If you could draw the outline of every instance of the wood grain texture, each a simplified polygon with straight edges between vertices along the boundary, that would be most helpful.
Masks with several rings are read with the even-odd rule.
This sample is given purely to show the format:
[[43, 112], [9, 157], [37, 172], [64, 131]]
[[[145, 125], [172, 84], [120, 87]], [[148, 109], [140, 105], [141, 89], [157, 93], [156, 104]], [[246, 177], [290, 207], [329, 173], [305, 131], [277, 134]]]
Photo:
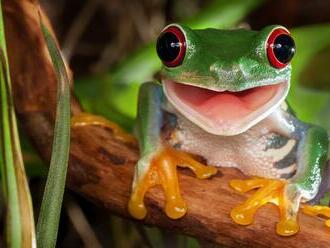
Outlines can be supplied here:
[[[236, 169], [227, 169], [221, 168], [216, 176], [209, 180], [198, 180], [189, 171], [180, 169], [179, 177], [182, 194], [189, 207], [188, 214], [183, 218], [175, 221], [167, 218], [162, 211], [164, 198], [160, 188], [154, 188], [147, 194], [146, 201], [149, 213], [143, 223], [150, 224], [176, 232], [187, 234], [201, 239], [230, 247], [328, 247], [330, 243], [330, 229], [325, 228], [323, 220], [299, 214], [301, 230], [298, 235], [286, 238], [277, 236], [275, 232], [275, 225], [278, 220], [278, 213], [275, 206], [268, 205], [257, 212], [255, 224], [245, 227], [235, 225], [228, 215], [232, 208], [245, 200], [247, 196], [236, 193], [228, 185], [229, 180], [245, 177]], [[29, 136], [45, 161], [49, 160], [51, 146], [56, 94], [56, 79], [45, 46], [38, 23], [38, 15], [35, 1], [21, 0], [4, 0], [6, 30], [16, 110], [22, 127]], [[113, 213], [130, 218], [126, 209], [133, 175], [134, 166], [139, 156], [138, 148], [135, 144], [125, 143], [115, 138], [111, 129], [93, 126], [72, 129], [72, 140], [67, 184], [69, 188], [98, 205], [102, 206]], [[75, 115], [80, 112], [81, 108], [74, 96], [72, 102], [72, 111]]]

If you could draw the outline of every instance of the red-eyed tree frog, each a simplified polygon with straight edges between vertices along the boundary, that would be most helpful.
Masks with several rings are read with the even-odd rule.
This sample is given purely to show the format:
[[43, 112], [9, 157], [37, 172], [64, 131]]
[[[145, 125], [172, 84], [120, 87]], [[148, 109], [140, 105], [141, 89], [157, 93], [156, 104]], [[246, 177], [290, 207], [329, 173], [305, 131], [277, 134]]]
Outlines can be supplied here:
[[[212, 29], [194, 30], [182, 25], [171, 24], [162, 31], [157, 41], [157, 53], [163, 65], [160, 75], [160, 82], [146, 82], [141, 87], [139, 93], [136, 133], [139, 143], [141, 155], [136, 167], [128, 209], [132, 216], [141, 220], [148, 214], [144, 203], [144, 196], [150, 187], [162, 185], [165, 196], [165, 211], [168, 217], [175, 219], [185, 216], [187, 206], [180, 192], [176, 168], [177, 166], [190, 168], [200, 179], [208, 178], [217, 173], [217, 167], [233, 167], [254, 178], [246, 180], [232, 180], [231, 185], [236, 191], [245, 192], [254, 189], [258, 190], [246, 202], [232, 210], [231, 216], [236, 223], [246, 225], [253, 222], [253, 215], [259, 207], [270, 202], [279, 206], [281, 219], [276, 228], [278, 234], [286, 236], [295, 234], [300, 229], [296, 219], [300, 203], [312, 200], [318, 194], [325, 172], [329, 140], [327, 132], [320, 127], [304, 123], [297, 119], [285, 101], [290, 85], [291, 67], [290, 63], [295, 53], [295, 43], [288, 30], [281, 26], [268, 26], [259, 31], [241, 29], [225, 30]], [[318, 214], [330, 210], [326, 207], [310, 206], [305, 209], [310, 214]], [[92, 118], [78, 118], [76, 122], [92, 123]], [[207, 161], [207, 165], [200, 163], [193, 155], [201, 156]]]

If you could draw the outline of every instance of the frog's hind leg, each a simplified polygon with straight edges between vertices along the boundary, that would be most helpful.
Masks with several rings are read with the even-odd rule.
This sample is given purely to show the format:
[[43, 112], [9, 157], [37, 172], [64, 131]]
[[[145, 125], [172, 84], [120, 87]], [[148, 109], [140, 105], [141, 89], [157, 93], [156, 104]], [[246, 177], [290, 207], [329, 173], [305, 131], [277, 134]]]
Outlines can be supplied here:
[[107, 128], [110, 128], [113, 132], [114, 136], [118, 139], [128, 143], [136, 143], [136, 140], [133, 135], [130, 134], [126, 132], [120, 127], [115, 123], [110, 121], [105, 118], [101, 116], [91, 114], [89, 113], [83, 112], [76, 115], [72, 116], [71, 121], [71, 126], [72, 128], [76, 128], [94, 125], [95, 126], [99, 126]]

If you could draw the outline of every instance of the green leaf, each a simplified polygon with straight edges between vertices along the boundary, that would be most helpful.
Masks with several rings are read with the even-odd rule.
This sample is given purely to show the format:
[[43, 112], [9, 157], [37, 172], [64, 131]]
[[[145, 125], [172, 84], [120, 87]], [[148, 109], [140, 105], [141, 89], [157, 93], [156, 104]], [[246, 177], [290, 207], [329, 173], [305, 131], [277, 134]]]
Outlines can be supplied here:
[[0, 163], [3, 187], [6, 209], [6, 247], [35, 247], [35, 232], [33, 211], [30, 193], [25, 172], [18, 133], [13, 101], [6, 45], [1, 2], [0, 3], [0, 90], [1, 102], [0, 117], [1, 121], [0, 138], [0, 145], [1, 149], [0, 158]]
[[37, 241], [38, 247], [48, 248], [55, 247], [57, 237], [58, 227], [62, 204], [66, 178], [69, 154], [70, 142], [70, 95], [69, 78], [67, 74], [65, 65], [55, 41], [45, 25], [44, 26], [41, 20], [41, 27], [56, 73], [58, 82], [57, 93], [57, 106], [52, 151], [50, 165], [41, 207], [37, 227]]

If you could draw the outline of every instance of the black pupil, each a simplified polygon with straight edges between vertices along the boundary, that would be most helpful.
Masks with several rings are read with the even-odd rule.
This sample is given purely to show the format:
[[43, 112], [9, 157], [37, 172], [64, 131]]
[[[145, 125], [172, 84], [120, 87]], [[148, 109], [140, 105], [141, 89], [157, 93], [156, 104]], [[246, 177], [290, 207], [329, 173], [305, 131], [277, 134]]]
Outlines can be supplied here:
[[285, 34], [281, 34], [275, 39], [274, 44], [273, 50], [276, 57], [281, 63], [287, 63], [291, 60], [294, 55], [295, 51], [295, 45], [294, 41], [291, 37], [291, 36]]
[[159, 38], [158, 39], [156, 49], [157, 49], [157, 53], [161, 60], [168, 62], [174, 61], [176, 59], [180, 52], [181, 43], [176, 35], [170, 32], [166, 32], [162, 34], [161, 34]]

